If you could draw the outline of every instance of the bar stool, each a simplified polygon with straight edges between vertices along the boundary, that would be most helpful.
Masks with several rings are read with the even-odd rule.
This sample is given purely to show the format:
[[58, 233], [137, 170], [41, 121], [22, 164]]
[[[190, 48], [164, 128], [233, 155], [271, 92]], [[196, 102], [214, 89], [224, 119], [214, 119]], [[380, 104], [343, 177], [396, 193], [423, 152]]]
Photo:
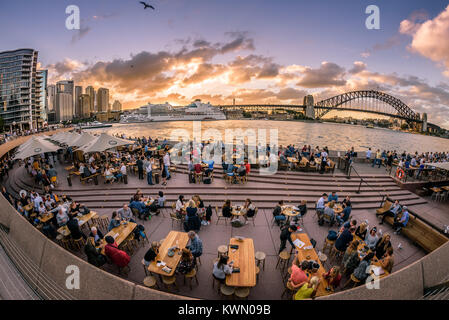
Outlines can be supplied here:
[[84, 238], [80, 237], [82, 238], [73, 240], [73, 245], [75, 250], [81, 251], [85, 244]]
[[258, 281], [260, 272], [260, 268], [256, 265], [256, 281]]
[[248, 299], [248, 297], [250, 293], [250, 289], [246, 287], [238, 287], [240, 288], [236, 288], [234, 294], [235, 296], [241, 299]]
[[351, 274], [350, 278], [348, 280], [343, 287], [344, 288], [346, 288], [352, 281], [353, 283], [353, 287], [357, 286], [361, 281], [357, 279], [354, 275], [355, 274]]
[[284, 281], [288, 280], [290, 276], [292, 273], [292, 267], [288, 267], [287, 272], [285, 275]]
[[286, 286], [285, 284], [285, 289], [282, 294], [281, 297], [282, 299], [286, 293], [289, 297], [289, 299], [290, 301], [292, 297], [295, 292], [295, 290], [291, 284], [290, 281], [287, 281]]
[[153, 276], [146, 276], [143, 281], [143, 284], [147, 287], [151, 288], [156, 287], [159, 289], [159, 286], [155, 277]]
[[290, 259], [290, 253], [284, 250], [279, 255], [277, 263], [275, 268], [277, 268], [279, 264], [279, 266], [282, 272], [288, 264], [288, 262]]
[[202, 172], [200, 173], [196, 173], [196, 171], [194, 175], [195, 179], [195, 183], [199, 183], [201, 182], [203, 177], [203, 173]]
[[199, 282], [198, 282], [196, 269], [194, 268], [188, 273], [184, 275], [184, 284], [186, 283], [186, 279], [189, 279], [189, 286], [192, 291], [192, 283], [194, 278], [198, 286], [199, 284]]
[[176, 277], [174, 276], [162, 276], [162, 280], [165, 285], [168, 288], [166, 289], [170, 289], [171, 285], [172, 285], [177, 289], [175, 290], [179, 291], [179, 289], [176, 283]]
[[329, 253], [331, 252], [334, 245], [336, 241], [337, 240], [329, 240], [326, 236], [322, 251], [324, 253], [327, 248], [329, 247]]
[[100, 220], [99, 225], [101, 225], [101, 226], [104, 231], [107, 231], [109, 227], [109, 222], [110, 224], [109, 217], [107, 215], [103, 215], [99, 218]]
[[220, 245], [218, 248], [218, 252], [217, 256], [219, 259], [219, 257], [227, 254], [228, 250], [228, 246], [224, 245]]
[[148, 276], [152, 275], [150, 271], [149, 271], [147, 266], [145, 264], [145, 260], [143, 259], [142, 258], [141, 263], [142, 265], [146, 276]]
[[231, 297], [233, 296], [235, 292], [235, 288], [234, 287], [230, 287], [224, 284], [221, 284], [220, 288], [220, 292], [222, 296], [227, 297], [225, 298]]
[[342, 251], [338, 250], [335, 246], [333, 247], [332, 248], [330, 254], [330, 258], [333, 259], [333, 258], [337, 259], [342, 256], [345, 252], [346, 251]]
[[255, 253], [255, 257], [257, 264], [257, 266], [259, 266], [261, 262], [263, 265], [263, 271], [265, 268], [265, 264], [266, 254], [264, 252], [258, 251]]

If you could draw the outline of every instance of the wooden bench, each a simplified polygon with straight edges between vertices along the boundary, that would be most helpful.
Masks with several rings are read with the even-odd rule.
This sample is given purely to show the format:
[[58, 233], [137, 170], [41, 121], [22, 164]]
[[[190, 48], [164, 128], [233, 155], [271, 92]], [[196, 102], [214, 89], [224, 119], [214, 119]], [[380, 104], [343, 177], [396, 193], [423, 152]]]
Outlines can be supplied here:
[[[414, 214], [409, 210], [409, 220], [406, 227], [401, 228], [401, 234], [405, 236], [421, 247], [427, 252], [431, 252], [447, 242], [449, 238], [445, 236], [437, 230], [432, 227], [425, 222], [421, 220]], [[392, 226], [394, 222], [394, 217], [389, 216], [384, 219]]]
[[80, 176], [80, 181], [83, 185], [85, 182], [89, 182], [89, 179], [92, 179], [93, 182], [95, 180], [93, 179], [99, 175], [99, 173], [96, 173], [87, 177], [84, 177], [84, 178]]
[[392, 203], [390, 201], [386, 200], [381, 208], [376, 209], [376, 214], [383, 214], [388, 211], [390, 210]]

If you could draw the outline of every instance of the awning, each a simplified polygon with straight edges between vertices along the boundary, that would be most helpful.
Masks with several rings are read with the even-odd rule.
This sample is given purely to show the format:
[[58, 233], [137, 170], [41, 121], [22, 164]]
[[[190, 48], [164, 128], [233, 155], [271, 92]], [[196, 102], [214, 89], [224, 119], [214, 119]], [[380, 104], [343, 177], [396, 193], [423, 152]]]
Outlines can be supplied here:
[[48, 141], [42, 139], [38, 137], [32, 137], [28, 142], [27, 144], [22, 145], [22, 148], [13, 159], [22, 159], [22, 160], [36, 155], [45, 153], [50, 152], [56, 152], [56, 151], [61, 148]]
[[85, 153], [100, 152], [106, 151], [106, 150], [121, 146], [127, 145], [134, 144], [134, 141], [122, 139], [113, 136], [105, 133], [102, 133], [100, 136], [96, 137], [90, 142], [78, 148], [77, 151], [81, 151]]

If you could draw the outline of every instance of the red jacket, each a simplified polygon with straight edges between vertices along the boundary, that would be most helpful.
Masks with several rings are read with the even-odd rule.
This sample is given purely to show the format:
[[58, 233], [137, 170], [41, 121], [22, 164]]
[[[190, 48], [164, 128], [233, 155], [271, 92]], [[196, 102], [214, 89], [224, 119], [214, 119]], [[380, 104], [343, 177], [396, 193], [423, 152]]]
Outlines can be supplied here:
[[130, 261], [130, 257], [129, 256], [125, 251], [118, 249], [118, 245], [114, 242], [113, 244], [107, 244], [105, 247], [105, 255], [111, 259], [113, 263], [120, 267], [124, 267], [128, 265]]

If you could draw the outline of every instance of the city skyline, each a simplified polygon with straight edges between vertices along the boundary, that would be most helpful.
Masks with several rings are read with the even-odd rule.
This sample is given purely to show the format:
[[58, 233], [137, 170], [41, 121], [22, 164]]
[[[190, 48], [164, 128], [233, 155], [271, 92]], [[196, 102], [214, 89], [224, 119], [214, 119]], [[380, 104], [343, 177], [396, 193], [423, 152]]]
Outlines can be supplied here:
[[[235, 97], [237, 103], [300, 103], [305, 95], [312, 93], [317, 101], [343, 92], [361, 89], [371, 89], [385, 91], [401, 99], [417, 112], [428, 113], [430, 122], [449, 129], [449, 48], [447, 42], [439, 40], [449, 36], [449, 7], [445, 1], [434, 1], [430, 4], [422, 1], [397, 1], [393, 3], [373, 3], [366, 1], [347, 1], [337, 4], [323, 0], [317, 3], [253, 1], [238, 2], [198, 1], [155, 1], [155, 12], [143, 12], [136, 1], [106, 1], [60, 1], [45, 1], [30, 4], [20, 0], [0, 4], [1, 12], [12, 12], [0, 20], [0, 28], [10, 27], [11, 32], [5, 34], [0, 51], [31, 47], [39, 52], [40, 68], [49, 70], [48, 83], [72, 78], [77, 85], [109, 88], [111, 96], [120, 101], [125, 109], [136, 108], [149, 102], [158, 103], [167, 101], [175, 105], [184, 105], [196, 98], [216, 104], [231, 104]], [[65, 30], [65, 8], [71, 4], [79, 5], [81, 15], [81, 30]], [[381, 30], [367, 30], [365, 8], [372, 3], [380, 7]], [[42, 20], [27, 20], [30, 15], [41, 16]], [[30, 37], [29, 28], [37, 29], [36, 36]], [[26, 18], [19, 24], [17, 17], [18, 12]]]

